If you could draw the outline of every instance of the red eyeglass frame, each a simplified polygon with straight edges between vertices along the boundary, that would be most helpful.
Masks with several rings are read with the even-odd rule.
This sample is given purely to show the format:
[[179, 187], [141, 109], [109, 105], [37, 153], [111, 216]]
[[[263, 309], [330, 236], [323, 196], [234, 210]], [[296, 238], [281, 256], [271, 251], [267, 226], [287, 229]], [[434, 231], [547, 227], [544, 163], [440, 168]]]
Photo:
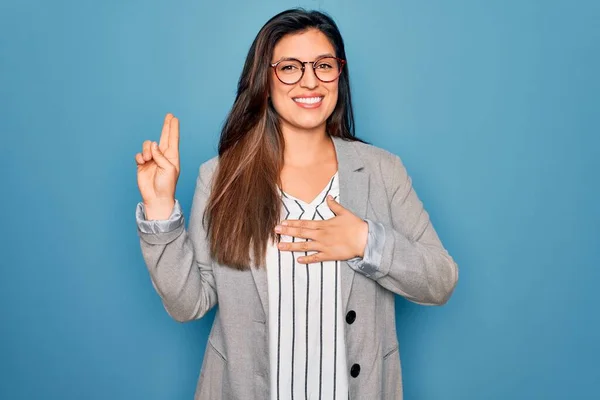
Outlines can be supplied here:
[[[321, 82], [328, 83], [332, 82], [339, 78], [343, 71], [343, 69], [346, 64], [346, 60], [337, 57], [331, 56], [323, 56], [318, 58], [314, 61], [310, 61], [304, 62], [295, 58], [287, 57], [289, 58], [283, 58], [276, 62], [270, 64], [270, 67], [273, 68], [275, 74], [278, 80], [282, 83], [288, 85], [293, 85], [298, 83], [303, 77], [305, 72], [306, 64], [312, 64], [313, 72], [315, 75]], [[296, 82], [290, 83], [285, 82], [278, 76], [276, 68], [282, 61], [296, 61], [302, 65], [302, 73], [300, 77]], [[315, 68], [315, 64], [325, 58], [329, 58], [336, 59], [340, 66], [339, 74], [335, 78], [331, 80], [323, 80], [317, 76]]]

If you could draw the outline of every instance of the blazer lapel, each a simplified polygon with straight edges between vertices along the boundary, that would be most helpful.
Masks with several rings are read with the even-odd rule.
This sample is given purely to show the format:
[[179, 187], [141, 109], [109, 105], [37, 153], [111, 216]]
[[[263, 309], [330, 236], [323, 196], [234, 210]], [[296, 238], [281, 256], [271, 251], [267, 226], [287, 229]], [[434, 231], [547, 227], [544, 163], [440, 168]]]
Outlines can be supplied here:
[[[364, 165], [352, 142], [346, 141], [340, 138], [332, 137], [336, 149], [338, 164], [338, 170], [340, 197], [340, 204], [360, 218], [364, 219], [366, 216], [368, 196], [369, 175], [364, 169]], [[355, 273], [353, 269], [349, 267], [346, 261], [342, 261], [341, 276], [342, 301], [343, 311], [345, 313]]]
[[256, 266], [251, 255], [251, 269], [252, 273], [263, 308], [265, 316], [265, 322], [267, 322], [269, 317], [268, 314], [269, 309], [268, 304], [268, 283], [266, 267], [265, 265], [260, 266]]
[[[358, 153], [351, 142], [336, 137], [332, 137], [336, 152], [338, 167], [338, 171], [340, 198], [340, 204], [360, 218], [366, 218], [368, 194], [369, 176], [367, 172], [363, 170], [364, 166]], [[264, 311], [266, 321], [268, 321], [268, 285], [266, 269], [264, 265], [259, 267], [255, 265], [254, 260], [251, 260], [251, 270]], [[349, 267], [345, 261], [341, 261], [341, 278], [342, 300], [343, 311], [345, 312], [355, 273], [353, 269]]]

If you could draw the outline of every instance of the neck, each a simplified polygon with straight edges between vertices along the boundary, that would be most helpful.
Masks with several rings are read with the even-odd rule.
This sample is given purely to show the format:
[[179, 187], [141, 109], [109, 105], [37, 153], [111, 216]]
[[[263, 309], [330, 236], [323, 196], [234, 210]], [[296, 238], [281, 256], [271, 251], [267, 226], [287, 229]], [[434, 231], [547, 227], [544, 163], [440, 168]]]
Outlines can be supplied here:
[[332, 152], [335, 158], [335, 150], [332, 140], [326, 132], [325, 125], [310, 130], [304, 129], [299, 129], [282, 124], [281, 129], [285, 143], [284, 160], [284, 164], [288, 166], [299, 167], [309, 166], [323, 163], [332, 158]]

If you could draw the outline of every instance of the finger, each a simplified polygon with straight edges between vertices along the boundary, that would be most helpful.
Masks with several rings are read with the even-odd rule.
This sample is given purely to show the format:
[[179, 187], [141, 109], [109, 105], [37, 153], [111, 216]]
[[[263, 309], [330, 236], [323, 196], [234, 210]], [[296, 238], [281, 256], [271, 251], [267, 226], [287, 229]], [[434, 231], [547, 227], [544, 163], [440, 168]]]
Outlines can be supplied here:
[[325, 224], [327, 221], [300, 220], [299, 220], [285, 220], [281, 222], [282, 226], [294, 227], [312, 229], [314, 230], [319, 229], [323, 229]]
[[320, 251], [324, 249], [321, 243], [317, 241], [300, 241], [296, 242], [278, 242], [278, 248], [283, 251], [303, 252], [314, 251]]
[[169, 135], [170, 129], [170, 123], [173, 117], [173, 114], [169, 113], [167, 113], [165, 117], [162, 129], [159, 143], [159, 147], [162, 152], [164, 152], [168, 146]]
[[141, 153], [137, 153], [135, 156], [136, 163], [139, 165], [143, 165], [145, 162]]
[[177, 117], [173, 117], [171, 121], [170, 126], [168, 142], [168, 148], [172, 154], [178, 154], [179, 148], [179, 121]]
[[317, 230], [300, 227], [298, 228], [286, 226], [279, 226], [279, 225], [275, 227], [275, 232], [280, 234], [294, 237], [299, 238], [311, 239], [315, 239], [316, 237]]
[[145, 142], [144, 140], [142, 154], [144, 161], [149, 161], [152, 159], [151, 144], [152, 143], [150, 140], [146, 140]]
[[156, 142], [153, 142], [152, 146], [151, 147], [154, 160], [159, 167], [163, 169], [168, 169], [172, 167], [172, 165], [160, 150]]
[[297, 257], [297, 262], [301, 264], [309, 264], [327, 261], [331, 260], [327, 255], [322, 252], [317, 252], [317, 253], [307, 256], [302, 256], [298, 258]]
[[330, 209], [336, 216], [345, 213], [347, 210], [330, 195], [328, 195], [327, 198], [327, 203]]

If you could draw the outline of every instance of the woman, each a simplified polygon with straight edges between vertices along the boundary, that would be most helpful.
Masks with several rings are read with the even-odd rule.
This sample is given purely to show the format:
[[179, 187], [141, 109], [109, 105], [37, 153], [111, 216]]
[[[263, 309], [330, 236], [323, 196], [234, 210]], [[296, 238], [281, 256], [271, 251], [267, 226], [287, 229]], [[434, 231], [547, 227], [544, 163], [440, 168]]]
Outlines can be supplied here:
[[136, 211], [141, 247], [153, 284], [170, 316], [181, 322], [202, 318], [215, 304], [219, 305], [208, 341], [196, 392], [196, 399], [402, 399], [401, 371], [395, 327], [394, 293], [417, 303], [442, 305], [448, 300], [457, 282], [457, 266], [441, 244], [398, 156], [367, 144], [355, 138], [348, 71], [342, 38], [333, 20], [322, 13], [294, 9], [276, 15], [264, 25], [251, 46], [239, 81], [237, 96], [221, 134], [218, 156], [200, 165], [188, 228], [174, 194], [179, 172], [179, 121], [167, 113], [159, 143], [146, 141], [137, 156], [139, 188], [143, 199]]

